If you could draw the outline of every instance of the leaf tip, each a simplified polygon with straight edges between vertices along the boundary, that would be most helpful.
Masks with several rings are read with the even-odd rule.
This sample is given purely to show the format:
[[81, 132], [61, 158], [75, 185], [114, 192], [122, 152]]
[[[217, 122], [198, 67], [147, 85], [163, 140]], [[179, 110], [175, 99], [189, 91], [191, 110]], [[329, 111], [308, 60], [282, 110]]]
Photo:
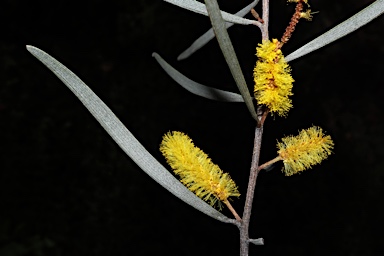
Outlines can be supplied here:
[[26, 48], [30, 53], [32, 49], [33, 50], [35, 47], [30, 45], [26, 45]]
[[185, 59], [189, 57], [187, 54], [186, 55], [184, 51], [183, 53], [182, 53], [177, 57], [177, 61], [180, 61]]

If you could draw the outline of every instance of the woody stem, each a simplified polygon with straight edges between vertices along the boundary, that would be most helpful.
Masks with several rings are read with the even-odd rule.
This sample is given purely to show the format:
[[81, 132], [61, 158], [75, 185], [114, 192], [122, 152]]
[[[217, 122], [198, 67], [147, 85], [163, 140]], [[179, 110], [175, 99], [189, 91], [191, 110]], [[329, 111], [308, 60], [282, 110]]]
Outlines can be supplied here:
[[269, 0], [263, 0], [262, 3], [262, 21], [263, 19], [262, 27], [261, 32], [262, 30], [262, 40], [268, 40], [269, 38], [268, 26], [269, 24]]
[[252, 205], [253, 201], [257, 177], [259, 172], [258, 170], [260, 151], [261, 144], [263, 131], [263, 126], [259, 127], [256, 127], [255, 132], [254, 146], [253, 150], [251, 167], [248, 185], [246, 197], [240, 230], [240, 256], [248, 256], [249, 246], [249, 226], [252, 209]]

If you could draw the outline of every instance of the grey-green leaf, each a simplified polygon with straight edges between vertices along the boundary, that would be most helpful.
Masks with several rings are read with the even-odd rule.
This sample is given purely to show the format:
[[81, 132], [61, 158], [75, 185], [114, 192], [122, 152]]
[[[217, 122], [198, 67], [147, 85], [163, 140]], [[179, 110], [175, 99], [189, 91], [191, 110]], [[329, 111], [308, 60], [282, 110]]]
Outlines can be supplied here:
[[189, 204], [198, 210], [218, 220], [224, 222], [237, 224], [236, 221], [225, 216], [207, 204], [191, 192], [172, 175], [149, 153], [106, 105], [82, 80], [67, 68], [55, 59], [43, 51], [33, 46], [27, 46], [27, 50], [52, 71], [78, 98], [128, 156], [144, 171], [153, 179], [173, 194], [185, 202]]
[[[164, 0], [164, 1], [194, 12], [207, 16], [207, 10], [204, 4], [201, 3], [195, 0]], [[238, 24], [247, 25], [252, 25], [250, 24], [257, 25], [258, 21], [242, 18], [226, 12], [221, 11], [223, 17], [226, 21]]]
[[[205, 33], [193, 42], [191, 46], [180, 54], [177, 58], [177, 60], [182, 60], [187, 58], [193, 54], [195, 52], [205, 45], [211, 40], [215, 37], [214, 33], [212, 28]], [[239, 17], [243, 17], [250, 12], [251, 9], [256, 6], [256, 5], [259, 1], [260, 0], [256, 0], [235, 14], [234, 15]], [[228, 22], [226, 22], [225, 25], [227, 29], [232, 26], [234, 25], [234, 23]]]
[[244, 102], [243, 97], [239, 94], [234, 93], [213, 88], [200, 84], [188, 78], [175, 69], [164, 60], [161, 56], [154, 52], [152, 55], [169, 76], [172, 78], [184, 88], [190, 92], [194, 94], [208, 99], [220, 101], [235, 102]]
[[240, 92], [249, 111], [254, 119], [258, 122], [258, 118], [256, 113], [255, 108], [246, 83], [231, 41], [225, 27], [225, 23], [221, 16], [220, 10], [216, 0], [205, 0], [205, 2], [211, 22], [214, 31], [220, 47], [223, 54]]
[[384, 12], [384, 0], [377, 0], [367, 7], [348, 19], [325, 33], [303, 46], [286, 57], [286, 61], [291, 61], [298, 58], [303, 56], [324, 46], [336, 40], [341, 38], [373, 20]]

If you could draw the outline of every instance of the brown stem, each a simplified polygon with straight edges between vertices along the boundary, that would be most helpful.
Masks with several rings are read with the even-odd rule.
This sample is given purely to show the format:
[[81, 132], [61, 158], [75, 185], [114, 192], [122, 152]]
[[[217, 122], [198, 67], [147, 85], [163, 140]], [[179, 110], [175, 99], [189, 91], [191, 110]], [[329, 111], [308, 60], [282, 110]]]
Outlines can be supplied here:
[[263, 169], [264, 169], [272, 164], [281, 160], [283, 159], [279, 156], [263, 164], [258, 167], [258, 171], [259, 171]]
[[235, 217], [237, 221], [241, 222], [242, 220], [241, 218], [237, 213], [228, 200], [225, 200], [224, 203], [228, 208], [234, 216]]
[[260, 126], [263, 126], [266, 119], [268, 115], [269, 111], [268, 107], [263, 113], [260, 121]]
[[252, 161], [250, 171], [249, 181], [247, 191], [245, 204], [244, 209], [241, 226], [240, 227], [240, 256], [248, 256], [249, 246], [249, 226], [253, 200], [254, 196], [255, 187], [258, 174], [258, 170], [260, 151], [261, 144], [263, 131], [263, 126], [259, 127], [256, 127], [255, 134], [254, 145], [252, 157]]
[[[249, 250], [249, 226], [255, 189], [258, 173], [258, 169], [263, 130], [263, 123], [268, 113], [269, 112], [264, 112], [263, 115], [257, 125], [255, 131], [254, 145], [251, 165], [247, 191], [243, 214], [240, 229], [240, 256], [248, 256]], [[262, 41], [269, 40], [269, 32], [268, 28], [269, 22], [269, 0], [262, 0], [262, 18], [263, 22], [261, 27], [262, 37]]]

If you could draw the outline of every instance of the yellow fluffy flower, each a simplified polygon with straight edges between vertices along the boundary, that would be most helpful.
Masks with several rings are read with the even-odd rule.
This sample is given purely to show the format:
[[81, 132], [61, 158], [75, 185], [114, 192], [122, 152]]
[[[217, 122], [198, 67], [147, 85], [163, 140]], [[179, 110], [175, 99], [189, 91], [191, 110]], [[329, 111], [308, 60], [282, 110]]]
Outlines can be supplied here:
[[313, 17], [312, 14], [316, 13], [318, 12], [313, 12], [309, 9], [304, 12], [301, 12], [300, 14], [300, 18], [303, 18], [309, 21], [311, 21]]
[[213, 205], [217, 204], [221, 210], [222, 207], [221, 201], [225, 202], [231, 196], [240, 196], [236, 185], [227, 173], [224, 173], [217, 165], [213, 164], [210, 158], [202, 150], [197, 147], [195, 147], [192, 141], [188, 136], [181, 132], [173, 131], [175, 132], [169, 132], [163, 136], [163, 139], [160, 145], [160, 150], [175, 173], [180, 176], [181, 181], [187, 188], [193, 192], [199, 197]]
[[291, 69], [285, 60], [283, 55], [280, 49], [278, 49], [279, 42], [276, 38], [271, 41], [265, 41], [257, 46], [257, 54], [258, 60], [254, 69], [254, 80], [255, 84], [254, 91], [256, 100], [258, 104], [266, 105], [272, 114], [276, 113], [281, 116], [286, 116], [292, 106], [292, 102], [289, 96], [293, 95], [292, 90], [292, 84], [294, 81], [290, 73]]
[[298, 136], [289, 136], [282, 139], [282, 142], [278, 142], [277, 146], [279, 150], [278, 152], [279, 156], [284, 162], [284, 167], [283, 171], [285, 172], [286, 176], [290, 176], [294, 174], [302, 171], [312, 167], [313, 165], [318, 164], [323, 160], [327, 158], [332, 152], [334, 144], [330, 136], [329, 135], [325, 135], [320, 127], [313, 126], [313, 127], [301, 131]]

